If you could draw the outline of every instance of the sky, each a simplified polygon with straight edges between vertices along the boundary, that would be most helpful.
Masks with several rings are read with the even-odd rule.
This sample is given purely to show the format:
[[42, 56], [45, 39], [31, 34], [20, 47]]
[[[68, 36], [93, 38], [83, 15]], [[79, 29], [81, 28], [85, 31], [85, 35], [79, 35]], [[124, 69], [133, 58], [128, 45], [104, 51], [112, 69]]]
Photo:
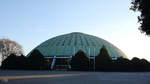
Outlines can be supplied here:
[[131, 4], [131, 0], [0, 0], [0, 38], [8, 38], [17, 42], [22, 46], [24, 50], [24, 54], [26, 55], [34, 48], [41, 43], [48, 39], [52, 38], [52, 37], [64, 34], [74, 32], [80, 32], [96, 36], [104, 39], [110, 42], [116, 46], [124, 52], [128, 57], [130, 59], [133, 57], [146, 58], [144, 59], [150, 60], [150, 56], [149, 52], [150, 48], [149, 42], [150, 44], [150, 37], [147, 36], [141, 33], [138, 29], [139, 24], [137, 22], [137, 17], [139, 14], [129, 10]]

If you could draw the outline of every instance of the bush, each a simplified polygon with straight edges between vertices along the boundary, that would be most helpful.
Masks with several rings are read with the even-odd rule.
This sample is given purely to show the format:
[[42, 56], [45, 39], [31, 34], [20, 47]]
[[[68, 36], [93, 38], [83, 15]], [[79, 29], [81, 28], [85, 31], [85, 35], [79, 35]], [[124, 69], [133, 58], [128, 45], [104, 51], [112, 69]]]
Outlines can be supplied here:
[[81, 50], [79, 50], [75, 55], [74, 57], [73, 55], [71, 62], [71, 66], [72, 70], [85, 71], [89, 70], [89, 60], [86, 54]]
[[28, 64], [29, 62], [28, 66], [29, 64], [29, 69], [37, 70], [41, 70], [43, 68], [44, 64], [44, 59], [43, 55], [38, 51], [40, 50], [35, 50], [29, 55], [28, 60], [29, 60]]
[[97, 55], [95, 60], [96, 62], [96, 70], [101, 71], [105, 71], [109, 70], [111, 62], [111, 57], [110, 57], [108, 52], [105, 46], [102, 46], [102, 49], [101, 47], [100, 52], [98, 56]]
[[2, 63], [2, 69], [27, 69], [27, 57], [26, 59], [24, 55], [18, 56], [17, 56], [13, 54], [9, 55], [11, 56], [7, 56], [9, 57], [5, 59]]

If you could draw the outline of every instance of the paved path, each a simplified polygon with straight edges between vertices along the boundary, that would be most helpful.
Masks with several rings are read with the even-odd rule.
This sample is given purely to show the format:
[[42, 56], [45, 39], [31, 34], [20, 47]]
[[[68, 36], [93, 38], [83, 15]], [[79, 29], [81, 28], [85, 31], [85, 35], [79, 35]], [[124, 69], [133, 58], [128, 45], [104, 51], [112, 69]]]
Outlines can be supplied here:
[[76, 76], [80, 76], [80, 74], [58, 74], [56, 75], [35, 75], [21, 76], [0, 76], [0, 80], [7, 79], [8, 80], [12, 79], [10, 80], [15, 79], [29, 79], [42, 78], [54, 78], [65, 77]]
[[71, 72], [55, 71], [49, 72], [51, 71], [0, 71], [0, 84], [150, 84], [150, 72], [133, 72], [127, 73], [129, 72]]

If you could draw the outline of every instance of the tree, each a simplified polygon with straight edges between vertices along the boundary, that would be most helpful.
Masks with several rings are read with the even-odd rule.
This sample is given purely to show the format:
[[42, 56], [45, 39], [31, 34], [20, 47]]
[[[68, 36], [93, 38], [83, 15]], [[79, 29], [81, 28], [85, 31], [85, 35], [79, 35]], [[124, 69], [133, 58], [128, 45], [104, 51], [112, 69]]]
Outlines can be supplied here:
[[74, 57], [73, 55], [71, 62], [71, 66], [72, 70], [78, 70], [82, 71], [89, 70], [89, 60], [86, 54], [81, 50], [79, 50], [75, 55]]
[[141, 13], [139, 17], [138, 15], [138, 22], [140, 23], [140, 27], [139, 28], [141, 31], [142, 32], [146, 34], [146, 35], [150, 35], [150, 0], [132, 0], [131, 4], [132, 4], [130, 9], [134, 11], [139, 11]]
[[100, 53], [99, 53], [97, 57], [96, 55], [96, 61], [95, 59], [96, 63], [96, 70], [103, 70], [107, 68], [108, 68], [108, 66], [111, 62], [111, 58], [105, 46], [103, 45], [101, 49], [100, 48]]
[[15, 63], [16, 59], [16, 55], [14, 54], [9, 55], [11, 56], [7, 56], [9, 57], [5, 59], [2, 63], [2, 69], [12, 69], [16, 68], [15, 64], [16, 66], [16, 61]]
[[131, 71], [131, 63], [129, 59], [121, 57], [117, 58], [117, 60], [115, 62], [115, 66], [114, 67], [116, 71]]
[[131, 61], [132, 63], [132, 67], [134, 71], [150, 71], [150, 64], [147, 60], [143, 59], [140, 59], [136, 57], [134, 57], [134, 59], [133, 57]]
[[136, 57], [133, 57], [131, 60], [133, 64], [139, 64], [140, 63], [140, 59]]
[[140, 62], [142, 64], [149, 64], [149, 62], [145, 59], [141, 59]]
[[7, 58], [10, 54], [13, 54], [19, 56], [22, 54], [23, 54], [23, 50], [21, 45], [14, 41], [12, 41], [8, 39], [0, 39], [0, 52], [2, 55], [2, 61]]
[[141, 67], [142, 71], [150, 71], [150, 63], [145, 59], [141, 59], [140, 62]]
[[16, 69], [24, 69], [22, 70], [27, 69], [28, 69], [28, 59], [23, 55], [19, 56], [16, 56]]
[[24, 55], [18, 56], [14, 55], [16, 54], [12, 54], [6, 58], [2, 63], [2, 69], [27, 69], [27, 63], [26, 62], [28, 61], [26, 57]]
[[29, 68], [32, 69], [38, 69], [39, 70], [40, 68], [41, 70], [44, 65], [44, 57], [40, 52], [40, 51], [36, 49], [34, 50], [33, 50], [30, 54], [28, 58], [29, 62]]
[[131, 60], [133, 70], [132, 68], [133, 71], [138, 71], [142, 68], [140, 64], [140, 59], [136, 57], [133, 57]]

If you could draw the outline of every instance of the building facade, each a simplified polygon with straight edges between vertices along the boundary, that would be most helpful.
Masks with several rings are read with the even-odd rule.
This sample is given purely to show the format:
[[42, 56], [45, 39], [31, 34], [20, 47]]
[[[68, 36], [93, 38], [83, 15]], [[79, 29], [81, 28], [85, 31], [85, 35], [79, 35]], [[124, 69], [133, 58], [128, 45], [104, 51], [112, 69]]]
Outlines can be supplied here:
[[109, 42], [101, 38], [94, 36], [78, 32], [74, 32], [72, 33], [66, 34], [54, 37], [54, 38], [49, 39], [46, 41], [42, 43], [32, 50], [37, 49], [43, 54], [43, 55], [46, 60], [50, 65], [49, 68], [52, 69], [65, 69], [66, 67], [70, 69], [72, 67], [69, 64], [70, 61], [72, 57], [73, 56], [80, 50], [84, 51], [86, 54], [90, 59], [94, 59], [100, 52], [101, 47], [104, 45], [107, 49], [109, 54], [112, 58], [113, 59], [118, 59], [116, 58], [123, 56], [121, 57], [126, 57], [126, 55], [119, 49]]

